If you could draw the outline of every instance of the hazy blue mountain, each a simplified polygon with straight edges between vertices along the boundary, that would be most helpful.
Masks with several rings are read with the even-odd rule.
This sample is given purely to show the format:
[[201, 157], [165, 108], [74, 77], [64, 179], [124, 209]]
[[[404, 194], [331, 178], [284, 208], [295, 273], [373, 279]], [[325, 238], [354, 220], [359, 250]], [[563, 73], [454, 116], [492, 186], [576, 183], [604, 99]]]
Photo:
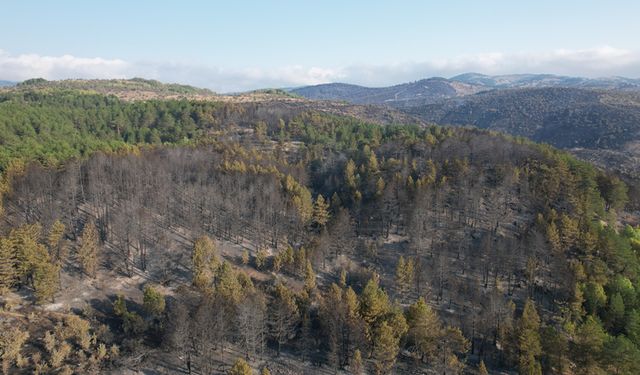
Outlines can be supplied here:
[[17, 82], [2, 80], [0, 80], [0, 87], [9, 87], [14, 86], [18, 83]]
[[306, 98], [317, 100], [332, 100], [345, 101], [356, 104], [379, 104], [400, 107], [415, 106], [433, 104], [446, 99], [454, 98], [495, 89], [561, 87], [629, 91], [640, 91], [640, 79], [633, 79], [621, 77], [595, 78], [570, 77], [547, 74], [520, 74], [491, 76], [475, 73], [466, 73], [448, 79], [437, 77], [385, 87], [368, 87], [344, 83], [331, 83], [290, 89], [289, 91]]
[[470, 125], [526, 137], [560, 147], [619, 148], [640, 131], [640, 94], [572, 88], [543, 87], [545, 88], [530, 88], [495, 90], [485, 92], [460, 98], [446, 100], [436, 104], [414, 107], [406, 111], [429, 121], [442, 124]]
[[303, 87], [289, 90], [293, 93], [310, 99], [325, 100], [337, 100], [350, 102], [356, 104], [385, 104], [400, 107], [435, 103], [443, 99], [462, 96], [476, 93], [484, 89], [480, 86], [437, 77], [386, 87], [370, 87], [341, 83], [334, 83]]
[[622, 77], [587, 78], [579, 77], [562, 76], [549, 74], [522, 74], [500, 75], [493, 76], [476, 73], [466, 73], [451, 78], [451, 80], [472, 85], [484, 86], [490, 88], [514, 88], [537, 87], [568, 87], [581, 88], [614, 89], [622, 90], [631, 89], [640, 89], [640, 79], [633, 79]]

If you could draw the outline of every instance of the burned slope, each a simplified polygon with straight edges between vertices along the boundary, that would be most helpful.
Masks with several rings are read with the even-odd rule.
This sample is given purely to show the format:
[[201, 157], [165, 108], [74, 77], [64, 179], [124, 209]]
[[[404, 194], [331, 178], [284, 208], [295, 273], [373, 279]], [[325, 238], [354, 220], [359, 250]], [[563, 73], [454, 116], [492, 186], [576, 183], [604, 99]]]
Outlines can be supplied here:
[[[492, 369], [515, 369], [526, 347], [521, 346], [522, 322], [533, 308], [543, 325], [530, 329], [568, 343], [559, 349], [548, 345], [532, 359], [548, 372], [558, 371], [557, 359], [584, 368], [615, 368], [597, 349], [584, 350], [584, 337], [599, 329], [604, 335], [636, 337], [625, 321], [635, 315], [635, 291], [623, 287], [639, 281], [634, 228], [618, 231], [616, 215], [625, 205], [624, 184], [552, 148], [478, 130], [410, 125], [384, 126], [287, 103], [211, 104], [181, 102], [145, 103], [145, 112], [166, 111], [156, 118], [182, 119], [174, 129], [165, 121], [148, 123], [164, 137], [176, 137], [190, 117], [196, 124], [192, 141], [182, 145], [139, 145], [73, 160], [51, 169], [36, 163], [11, 172], [10, 190], [4, 198], [2, 270], [14, 270], [7, 285], [18, 301], [14, 314], [23, 317], [30, 312], [28, 296], [51, 310], [81, 307], [88, 302], [98, 311], [92, 323], [109, 325], [112, 335], [105, 335], [106, 344], [122, 346], [122, 360], [88, 361], [74, 354], [63, 361], [82, 373], [92, 364], [99, 367], [161, 366], [158, 362], [137, 364], [141, 353], [161, 346], [167, 350], [165, 371], [187, 368], [186, 357], [199, 372], [229, 367], [230, 358], [249, 357], [254, 367], [279, 361], [281, 352], [301, 371], [320, 373], [353, 367], [359, 352], [364, 368], [388, 373], [432, 370], [456, 372], [483, 359]], [[97, 292], [101, 284], [92, 283], [93, 278], [138, 290], [121, 298], [102, 294], [102, 300], [67, 295], [72, 288], [45, 288], [44, 280], [55, 280], [57, 268], [68, 285], [77, 284]], [[59, 221], [69, 252], [60, 252], [47, 238]], [[86, 260], [85, 251], [95, 227], [95, 266]], [[167, 299], [167, 315], [155, 314], [151, 301]], [[608, 314], [620, 298], [629, 315]], [[419, 310], [433, 329], [419, 330], [427, 323], [414, 317]], [[103, 109], [120, 108], [121, 102], [106, 101]], [[147, 290], [147, 284], [163, 293], [161, 298]]]

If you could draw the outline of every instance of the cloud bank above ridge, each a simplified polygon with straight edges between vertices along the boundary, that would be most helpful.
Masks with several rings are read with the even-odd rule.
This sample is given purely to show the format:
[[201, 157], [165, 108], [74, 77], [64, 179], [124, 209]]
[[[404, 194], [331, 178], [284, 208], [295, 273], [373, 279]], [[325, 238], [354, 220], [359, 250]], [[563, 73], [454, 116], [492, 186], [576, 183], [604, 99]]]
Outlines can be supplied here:
[[212, 89], [219, 92], [241, 91], [269, 87], [289, 87], [334, 82], [343, 82], [373, 86], [384, 86], [434, 76], [448, 77], [465, 72], [477, 72], [487, 74], [542, 73], [590, 77], [621, 76], [640, 78], [640, 51], [635, 51], [605, 46], [596, 48], [578, 50], [564, 49], [538, 53], [505, 53], [497, 52], [459, 56], [450, 58], [436, 58], [420, 62], [407, 62], [391, 64], [356, 64], [340, 67], [309, 67], [296, 64], [274, 68], [251, 67], [247, 68], [228, 68], [203, 64], [138, 61], [129, 61], [97, 57], [79, 57], [70, 55], [48, 56], [33, 54], [14, 55], [0, 49], [0, 79], [18, 81], [38, 77], [52, 80], [74, 78], [101, 79], [142, 77], [167, 82], [183, 83]]

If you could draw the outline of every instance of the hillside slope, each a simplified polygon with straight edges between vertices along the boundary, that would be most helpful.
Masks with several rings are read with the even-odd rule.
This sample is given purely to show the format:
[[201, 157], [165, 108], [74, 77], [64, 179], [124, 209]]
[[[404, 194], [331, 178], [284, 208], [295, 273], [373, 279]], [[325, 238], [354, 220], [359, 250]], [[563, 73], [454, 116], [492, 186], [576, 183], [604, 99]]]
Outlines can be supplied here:
[[196, 99], [209, 98], [215, 96], [215, 93], [207, 89], [202, 89], [187, 85], [162, 83], [158, 81], [139, 78], [127, 79], [106, 79], [100, 80], [74, 79], [50, 81], [39, 78], [35, 78], [18, 83], [15, 85], [9, 85], [4, 89], [13, 92], [22, 92], [52, 90], [78, 90], [106, 95], [113, 95], [125, 100], [173, 99], [185, 98]]
[[633, 79], [622, 77], [613, 77], [591, 78], [563, 76], [548, 74], [523, 74], [497, 75], [493, 76], [476, 73], [466, 73], [452, 77], [451, 80], [472, 85], [480, 85], [489, 88], [518, 88], [563, 87], [597, 89], [624, 90], [640, 90], [640, 79]]
[[[471, 125], [481, 128], [499, 131], [518, 136], [523, 136], [538, 142], [543, 142], [566, 149], [605, 150], [618, 153], [622, 156], [636, 157], [640, 138], [640, 94], [629, 92], [629, 93], [568, 88], [525, 88], [517, 89], [493, 90], [461, 98], [447, 100], [436, 104], [406, 108], [406, 112], [420, 117], [427, 121], [440, 124]], [[640, 169], [633, 163], [633, 159], [627, 159], [624, 165], [624, 170], [636, 174]]]
[[310, 99], [329, 100], [339, 100], [357, 104], [381, 104], [399, 107], [433, 103], [443, 99], [471, 94], [482, 90], [478, 86], [449, 80], [442, 78], [431, 78], [387, 87], [374, 88], [340, 83], [335, 83], [304, 87], [290, 90], [296, 94]]
[[372, 104], [392, 106], [400, 108], [437, 103], [444, 100], [496, 89], [535, 88], [574, 88], [636, 92], [640, 91], [640, 80], [621, 77], [597, 78], [589, 78], [560, 76], [548, 74], [518, 74], [493, 76], [474, 73], [466, 73], [448, 79], [436, 77], [385, 87], [367, 87], [342, 83], [333, 83], [302, 87], [289, 90], [294, 94], [314, 100], [339, 100], [357, 104]]
[[[125, 101], [109, 96], [64, 90], [65, 95], [37, 91], [3, 96], [5, 127], [19, 134], [30, 130], [30, 138], [15, 136], [4, 141], [11, 149], [3, 175], [4, 211], [0, 225], [0, 319], [3, 341], [20, 343], [3, 360], [10, 372], [31, 372], [45, 365], [55, 371], [85, 373], [134, 369], [158, 373], [227, 371], [238, 357], [246, 359], [255, 370], [267, 367], [273, 374], [307, 373], [328, 374], [362, 368], [368, 372], [409, 374], [419, 372], [457, 373], [475, 370], [481, 360], [494, 371], [525, 371], [527, 364], [547, 373], [562, 373], [564, 368], [632, 373], [637, 369], [640, 268], [640, 230], [620, 224], [627, 197], [624, 183], [554, 148], [477, 129], [411, 125], [382, 125], [306, 107], [306, 102], [231, 103], [187, 100]], [[63, 143], [73, 127], [75, 140], [92, 139], [97, 143], [84, 150], [81, 142]], [[34, 161], [30, 148], [43, 150], [45, 156]], [[41, 144], [66, 146], [57, 151]]]

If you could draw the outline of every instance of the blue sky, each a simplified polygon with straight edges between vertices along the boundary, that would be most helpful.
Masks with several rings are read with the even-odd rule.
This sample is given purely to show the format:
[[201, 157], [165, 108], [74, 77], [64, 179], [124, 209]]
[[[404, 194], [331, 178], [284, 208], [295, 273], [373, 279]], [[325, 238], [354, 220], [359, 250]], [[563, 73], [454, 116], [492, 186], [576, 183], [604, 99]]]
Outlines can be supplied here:
[[57, 1], [1, 0], [0, 45], [0, 79], [20, 80], [37, 75], [50, 79], [73, 78], [102, 78], [138, 76], [205, 86], [220, 91], [232, 91], [271, 86], [292, 86], [334, 81], [341, 81], [372, 85], [385, 85], [437, 75], [448, 76], [470, 71], [492, 74], [535, 72], [592, 76], [622, 75], [640, 78], [640, 1], [547, 1], [481, 0], [473, 1], [301, 1], [286, 0], [278, 1]]

